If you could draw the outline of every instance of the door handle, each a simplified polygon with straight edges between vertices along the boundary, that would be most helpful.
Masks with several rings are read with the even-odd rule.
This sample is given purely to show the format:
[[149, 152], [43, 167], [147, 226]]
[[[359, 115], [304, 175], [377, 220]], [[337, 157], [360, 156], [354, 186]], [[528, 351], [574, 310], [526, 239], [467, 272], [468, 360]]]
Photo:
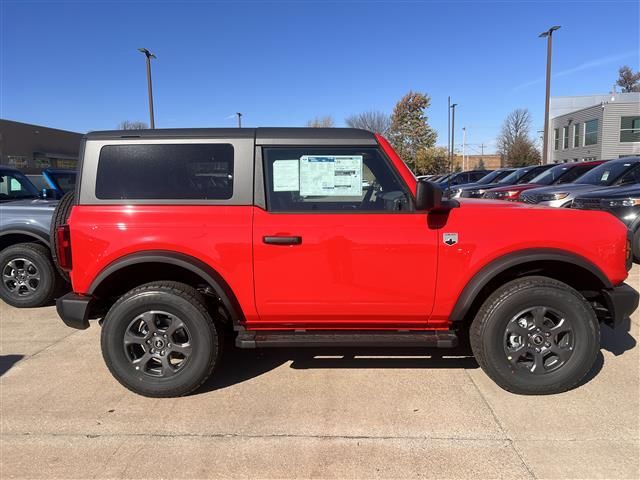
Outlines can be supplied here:
[[263, 236], [263, 243], [267, 244], [280, 245], [300, 245], [302, 242], [302, 237], [298, 236]]

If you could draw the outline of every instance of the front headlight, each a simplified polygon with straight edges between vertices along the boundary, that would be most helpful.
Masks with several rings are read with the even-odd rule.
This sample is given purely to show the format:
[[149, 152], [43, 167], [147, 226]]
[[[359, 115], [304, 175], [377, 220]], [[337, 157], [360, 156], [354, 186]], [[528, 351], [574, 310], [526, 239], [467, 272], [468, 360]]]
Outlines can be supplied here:
[[513, 191], [509, 191], [497, 192], [497, 194], [496, 198], [512, 198], [518, 195], [519, 191], [515, 190], [511, 190]]
[[570, 193], [566, 193], [562, 193], [546, 194], [542, 194], [540, 198], [541, 201], [552, 201], [565, 199], [569, 194]]
[[456, 188], [458, 189], [452, 189], [450, 196], [452, 198], [459, 198], [462, 193], [462, 189], [460, 188]]
[[622, 199], [601, 200], [601, 207], [605, 208], [627, 207], [640, 206], [640, 198], [628, 198]]

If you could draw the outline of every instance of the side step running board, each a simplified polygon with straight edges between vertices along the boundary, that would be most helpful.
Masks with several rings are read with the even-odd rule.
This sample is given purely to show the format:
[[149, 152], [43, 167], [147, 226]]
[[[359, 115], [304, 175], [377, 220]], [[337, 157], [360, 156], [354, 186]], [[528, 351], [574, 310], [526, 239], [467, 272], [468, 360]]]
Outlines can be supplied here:
[[296, 347], [424, 347], [451, 348], [457, 346], [458, 339], [454, 331], [441, 331], [313, 331], [240, 331], [236, 339], [236, 346], [240, 348]]

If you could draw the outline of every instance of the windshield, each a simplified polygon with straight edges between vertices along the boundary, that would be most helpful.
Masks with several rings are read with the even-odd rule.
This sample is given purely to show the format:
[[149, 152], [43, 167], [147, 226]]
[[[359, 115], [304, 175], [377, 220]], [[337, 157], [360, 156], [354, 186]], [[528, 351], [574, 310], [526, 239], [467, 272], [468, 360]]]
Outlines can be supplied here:
[[638, 165], [640, 163], [628, 162], [619, 162], [609, 162], [599, 165], [577, 179], [575, 183], [580, 184], [585, 184], [597, 186], [607, 186], [611, 185], [621, 176]]
[[587, 171], [594, 167], [594, 165], [586, 164], [588, 165], [571, 165], [561, 164], [548, 169], [531, 180], [530, 183], [542, 185], [548, 185], [566, 183], [571, 182]]
[[18, 172], [0, 172], [0, 201], [16, 200], [21, 199], [38, 198], [38, 191], [34, 185], [22, 174]]
[[480, 179], [475, 183], [480, 184], [489, 184], [498, 182], [504, 178], [508, 175], [514, 171], [511, 170], [496, 170], [489, 173]]
[[46, 179], [41, 175], [26, 175], [27, 177], [38, 190], [39, 191], [50, 188], [50, 187]]
[[519, 169], [514, 171], [508, 175], [497, 183], [511, 185], [517, 183], [520, 177], [526, 173], [521, 169]]
[[74, 189], [75, 188], [76, 174], [75, 172], [47, 172], [48, 176], [58, 189], [65, 193]]

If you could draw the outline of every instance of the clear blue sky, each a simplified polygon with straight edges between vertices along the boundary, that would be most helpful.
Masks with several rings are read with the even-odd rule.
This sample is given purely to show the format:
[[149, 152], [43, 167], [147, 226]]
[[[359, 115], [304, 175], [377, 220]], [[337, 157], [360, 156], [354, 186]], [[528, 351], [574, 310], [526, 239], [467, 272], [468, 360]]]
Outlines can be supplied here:
[[461, 140], [461, 127], [466, 126], [471, 150], [481, 143], [492, 144], [505, 114], [517, 107], [530, 108], [537, 129], [542, 128], [546, 42], [536, 36], [554, 23], [563, 27], [555, 34], [552, 95], [578, 95], [610, 92], [621, 64], [639, 68], [639, 10], [638, 1], [437, 1], [100, 1], [58, 1], [0, 0], [0, 117], [80, 132], [114, 128], [124, 119], [148, 121], [144, 57], [135, 49], [146, 46], [159, 57], [153, 64], [156, 127], [206, 127], [235, 126], [234, 112], [243, 111], [245, 126], [301, 126], [317, 115], [332, 115], [339, 127], [349, 114], [371, 109], [390, 112], [398, 99], [410, 89], [429, 93], [433, 99], [428, 118], [439, 134], [438, 143], [446, 145], [448, 94], [458, 103], [456, 140]]

